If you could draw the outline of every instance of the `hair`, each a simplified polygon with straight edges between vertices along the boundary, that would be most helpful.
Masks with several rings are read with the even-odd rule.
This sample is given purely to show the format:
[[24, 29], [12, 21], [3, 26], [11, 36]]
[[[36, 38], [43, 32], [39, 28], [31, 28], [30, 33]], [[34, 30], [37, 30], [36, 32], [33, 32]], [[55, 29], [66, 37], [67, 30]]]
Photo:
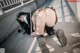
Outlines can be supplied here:
[[17, 16], [17, 18], [18, 18], [23, 15], [29, 15], [29, 13], [23, 12], [19, 12]]

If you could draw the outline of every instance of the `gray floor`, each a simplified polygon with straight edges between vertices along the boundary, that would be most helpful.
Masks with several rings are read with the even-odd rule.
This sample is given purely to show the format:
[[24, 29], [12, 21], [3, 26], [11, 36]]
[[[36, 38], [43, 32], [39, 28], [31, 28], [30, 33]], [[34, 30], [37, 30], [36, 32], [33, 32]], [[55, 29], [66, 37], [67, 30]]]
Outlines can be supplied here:
[[[47, 45], [47, 47], [51, 53], [80, 53], [80, 24], [76, 18], [75, 14], [71, 8], [70, 7], [68, 3], [63, 0], [62, 1], [60, 0], [59, 1], [55, 0], [51, 1], [49, 0], [49, 1], [45, 3], [42, 7], [49, 6], [53, 6], [56, 10], [57, 15], [58, 17], [58, 21], [54, 28], [57, 30], [58, 29], [63, 29], [67, 38], [68, 42], [66, 46], [64, 47], [61, 46], [57, 39], [55, 35], [51, 36], [45, 36], [45, 40]], [[30, 37], [32, 36], [25, 34], [24, 36], [23, 33], [17, 33], [17, 31], [16, 31], [4, 42], [3, 43], [1, 46], [0, 44], [1, 48], [5, 48], [6, 52], [7, 53], [41, 53], [41, 51], [39, 47], [35, 37]], [[45, 52], [43, 53], [46, 53], [47, 49], [46, 52], [44, 49]], [[57, 2], [57, 6], [56, 4]]]

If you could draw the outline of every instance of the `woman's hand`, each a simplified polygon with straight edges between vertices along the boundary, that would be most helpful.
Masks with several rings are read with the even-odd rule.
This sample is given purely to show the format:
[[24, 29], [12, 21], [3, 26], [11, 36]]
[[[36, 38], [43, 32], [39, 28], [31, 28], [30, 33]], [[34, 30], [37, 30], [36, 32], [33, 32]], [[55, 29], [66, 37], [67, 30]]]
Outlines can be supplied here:
[[36, 32], [32, 32], [31, 35], [31, 36], [36, 37], [37, 35], [37, 33]]

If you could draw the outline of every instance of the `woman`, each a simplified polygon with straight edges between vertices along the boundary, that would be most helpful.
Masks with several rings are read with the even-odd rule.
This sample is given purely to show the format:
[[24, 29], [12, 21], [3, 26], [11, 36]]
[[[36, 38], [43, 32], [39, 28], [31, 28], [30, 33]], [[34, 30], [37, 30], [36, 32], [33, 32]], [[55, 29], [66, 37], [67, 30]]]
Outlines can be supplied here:
[[[21, 27], [25, 32], [23, 33], [31, 34], [31, 22], [30, 24], [31, 20], [30, 17], [31, 19], [30, 14], [30, 13], [23, 12], [19, 12], [17, 17], [17, 21], [18, 21]], [[33, 29], [32, 27], [32, 31], [35, 31]]]
[[35, 32], [32, 33], [32, 36], [39, 36], [37, 35], [41, 36], [45, 36], [44, 35], [45, 30], [48, 34], [49, 35], [53, 35], [54, 33], [54, 29], [53, 28], [57, 21], [57, 18], [55, 10], [56, 9], [50, 8], [46, 7], [48, 8], [42, 8], [38, 9], [34, 14], [33, 13], [32, 20], [34, 24], [33, 23]]

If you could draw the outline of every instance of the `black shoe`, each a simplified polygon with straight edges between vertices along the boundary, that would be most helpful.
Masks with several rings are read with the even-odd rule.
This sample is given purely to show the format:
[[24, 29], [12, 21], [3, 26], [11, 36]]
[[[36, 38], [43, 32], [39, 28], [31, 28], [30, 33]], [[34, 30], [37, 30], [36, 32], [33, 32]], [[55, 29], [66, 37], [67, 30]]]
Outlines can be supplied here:
[[37, 40], [42, 53], [47, 52], [45, 53], [50, 53], [49, 50], [46, 45], [45, 38], [41, 36], [43, 36], [44, 35], [39, 36], [38, 34]]
[[60, 30], [57, 30], [56, 35], [58, 39], [62, 46], [66, 46], [67, 42], [67, 39], [65, 35], [63, 30], [62, 29], [58, 29]]
[[22, 32], [22, 30], [20, 29], [18, 29], [18, 33]]

